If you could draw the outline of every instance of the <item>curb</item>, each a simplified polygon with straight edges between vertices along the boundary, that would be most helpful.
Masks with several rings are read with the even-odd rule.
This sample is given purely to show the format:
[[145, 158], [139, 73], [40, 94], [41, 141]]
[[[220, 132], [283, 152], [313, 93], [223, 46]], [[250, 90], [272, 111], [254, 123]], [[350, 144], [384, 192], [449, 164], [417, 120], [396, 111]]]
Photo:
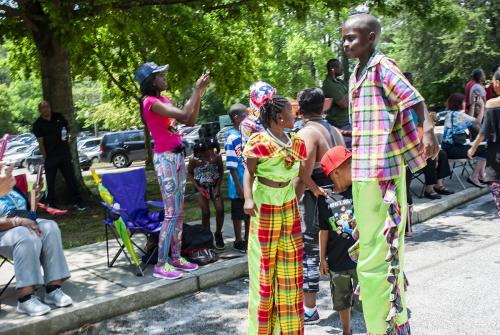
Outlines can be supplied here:
[[469, 188], [448, 196], [444, 199], [440, 201], [430, 201], [424, 204], [415, 205], [416, 208], [418, 205], [418, 210], [415, 210], [412, 215], [412, 225], [415, 224], [421, 223], [434, 217], [442, 213], [455, 207], [479, 197], [486, 194], [490, 192], [489, 186], [482, 188]]
[[[161, 280], [135, 287], [130, 287], [118, 292], [103, 296], [90, 301], [83, 302], [69, 308], [54, 310], [48, 316], [44, 316], [31, 318], [29, 323], [21, 325], [2, 320], [0, 328], [0, 334], [22, 335], [27, 334], [53, 334], [75, 329], [87, 323], [94, 323], [127, 313], [160, 304], [179, 296], [193, 293], [242, 277], [247, 274], [247, 256], [242, 256], [234, 259], [226, 260], [205, 266], [193, 273], [185, 275], [182, 279], [175, 281], [165, 281]], [[414, 211], [412, 224], [417, 224], [436, 216], [452, 208], [489, 193], [489, 188], [470, 188], [448, 196], [440, 201], [434, 201], [418, 205], [418, 209]]]
[[2, 320], [0, 328], [0, 334], [22, 335], [27, 334], [54, 334], [78, 328], [85, 324], [97, 322], [130, 312], [160, 304], [170, 299], [195, 292], [229, 281], [242, 277], [247, 273], [247, 257], [243, 256], [235, 259], [227, 260], [204, 267], [194, 273], [184, 275], [182, 279], [174, 281], [167, 281], [161, 280], [135, 287], [130, 287], [118, 292], [107, 295], [88, 301], [79, 303], [72, 307], [54, 310], [48, 316], [32, 317], [29, 322], [21, 325]]

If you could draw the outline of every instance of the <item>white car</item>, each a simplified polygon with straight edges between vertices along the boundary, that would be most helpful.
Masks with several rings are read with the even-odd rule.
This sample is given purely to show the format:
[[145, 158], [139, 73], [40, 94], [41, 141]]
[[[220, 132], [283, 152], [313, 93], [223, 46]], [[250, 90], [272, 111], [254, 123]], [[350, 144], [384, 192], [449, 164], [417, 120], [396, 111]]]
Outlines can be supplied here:
[[100, 161], [100, 148], [101, 138], [86, 138], [88, 139], [81, 140], [78, 144], [78, 151], [80, 154], [85, 156], [90, 160], [91, 164], [94, 164]]
[[78, 141], [77, 145], [77, 149], [80, 151], [81, 150], [87, 150], [91, 148], [93, 148], [100, 145], [101, 141], [101, 138], [97, 138], [93, 137], [95, 138], [86, 138]]
[[3, 161], [8, 165], [12, 165], [17, 168], [17, 167], [21, 168], [24, 167], [24, 162], [26, 158], [30, 156], [33, 151], [38, 148], [38, 145], [34, 146], [29, 146], [25, 147], [22, 151], [14, 153], [13, 154], [4, 156]]
[[20, 153], [26, 150], [29, 146], [27, 145], [17, 145], [7, 149], [4, 154], [4, 158], [6, 156], [14, 155], [12, 154]]

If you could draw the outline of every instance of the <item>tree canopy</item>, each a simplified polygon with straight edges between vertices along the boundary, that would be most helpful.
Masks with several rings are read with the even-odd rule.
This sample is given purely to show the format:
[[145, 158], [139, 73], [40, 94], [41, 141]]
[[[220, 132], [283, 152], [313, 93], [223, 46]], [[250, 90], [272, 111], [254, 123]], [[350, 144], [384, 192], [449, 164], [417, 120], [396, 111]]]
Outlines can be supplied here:
[[[325, 0], [309, 1], [247, 1], [138, 0], [64, 1], [35, 0], [27, 1], [0, 0], [0, 35], [3, 41], [0, 58], [0, 91], [8, 91], [10, 96], [1, 100], [2, 110], [17, 130], [27, 130], [30, 122], [36, 114], [36, 103], [42, 96], [50, 100], [57, 88], [49, 89], [54, 68], [45, 60], [55, 54], [53, 44], [61, 45], [62, 56], [67, 55], [69, 90], [63, 87], [64, 94], [72, 93], [61, 110], [74, 116], [74, 123], [86, 128], [98, 124], [105, 129], [116, 130], [140, 125], [135, 98], [139, 95], [138, 86], [133, 80], [134, 71], [144, 60], [171, 64], [168, 74], [169, 94], [181, 105], [189, 95], [194, 81], [203, 70], [210, 69], [214, 84], [204, 99], [200, 120], [210, 121], [225, 111], [229, 104], [244, 99], [250, 83], [259, 79], [266, 80], [278, 88], [279, 93], [292, 97], [301, 89], [308, 86], [319, 86], [326, 73], [324, 66], [328, 59], [342, 57], [339, 29], [343, 20], [361, 3], [382, 17], [384, 27], [381, 49], [396, 60], [402, 69], [413, 71], [417, 80], [416, 85], [431, 104], [440, 104], [452, 91], [460, 91], [473, 68], [484, 67], [487, 73], [499, 59], [498, 0], [390, 1]], [[43, 31], [51, 33], [47, 38], [40, 35]], [[63, 65], [59, 73], [67, 70]]]

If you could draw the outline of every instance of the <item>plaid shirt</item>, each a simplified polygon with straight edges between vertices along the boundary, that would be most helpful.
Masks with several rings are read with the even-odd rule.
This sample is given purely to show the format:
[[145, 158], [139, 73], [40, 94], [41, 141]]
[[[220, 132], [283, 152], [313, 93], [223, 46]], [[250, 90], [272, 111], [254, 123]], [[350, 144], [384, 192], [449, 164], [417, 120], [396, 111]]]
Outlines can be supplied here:
[[352, 180], [390, 180], [400, 176], [400, 170], [405, 162], [414, 173], [426, 165], [426, 161], [411, 113], [410, 108], [423, 100], [422, 96], [408, 82], [395, 63], [380, 52], [375, 52], [369, 60], [365, 71], [357, 81], [356, 76], [359, 66], [357, 66], [350, 80], [350, 112], [352, 120]]

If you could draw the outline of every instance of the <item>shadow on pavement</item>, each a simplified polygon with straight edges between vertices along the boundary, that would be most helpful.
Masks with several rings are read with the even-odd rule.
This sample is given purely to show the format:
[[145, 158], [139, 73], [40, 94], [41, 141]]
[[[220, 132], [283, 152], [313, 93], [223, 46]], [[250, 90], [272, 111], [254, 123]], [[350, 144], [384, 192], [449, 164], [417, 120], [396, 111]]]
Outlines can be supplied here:
[[466, 238], [470, 238], [470, 232], [466, 229], [461, 226], [444, 225], [439, 227], [439, 229], [427, 229], [418, 232], [414, 232], [414, 236], [406, 239], [406, 245], [416, 245], [422, 243], [428, 242], [445, 241], [458, 241]]

